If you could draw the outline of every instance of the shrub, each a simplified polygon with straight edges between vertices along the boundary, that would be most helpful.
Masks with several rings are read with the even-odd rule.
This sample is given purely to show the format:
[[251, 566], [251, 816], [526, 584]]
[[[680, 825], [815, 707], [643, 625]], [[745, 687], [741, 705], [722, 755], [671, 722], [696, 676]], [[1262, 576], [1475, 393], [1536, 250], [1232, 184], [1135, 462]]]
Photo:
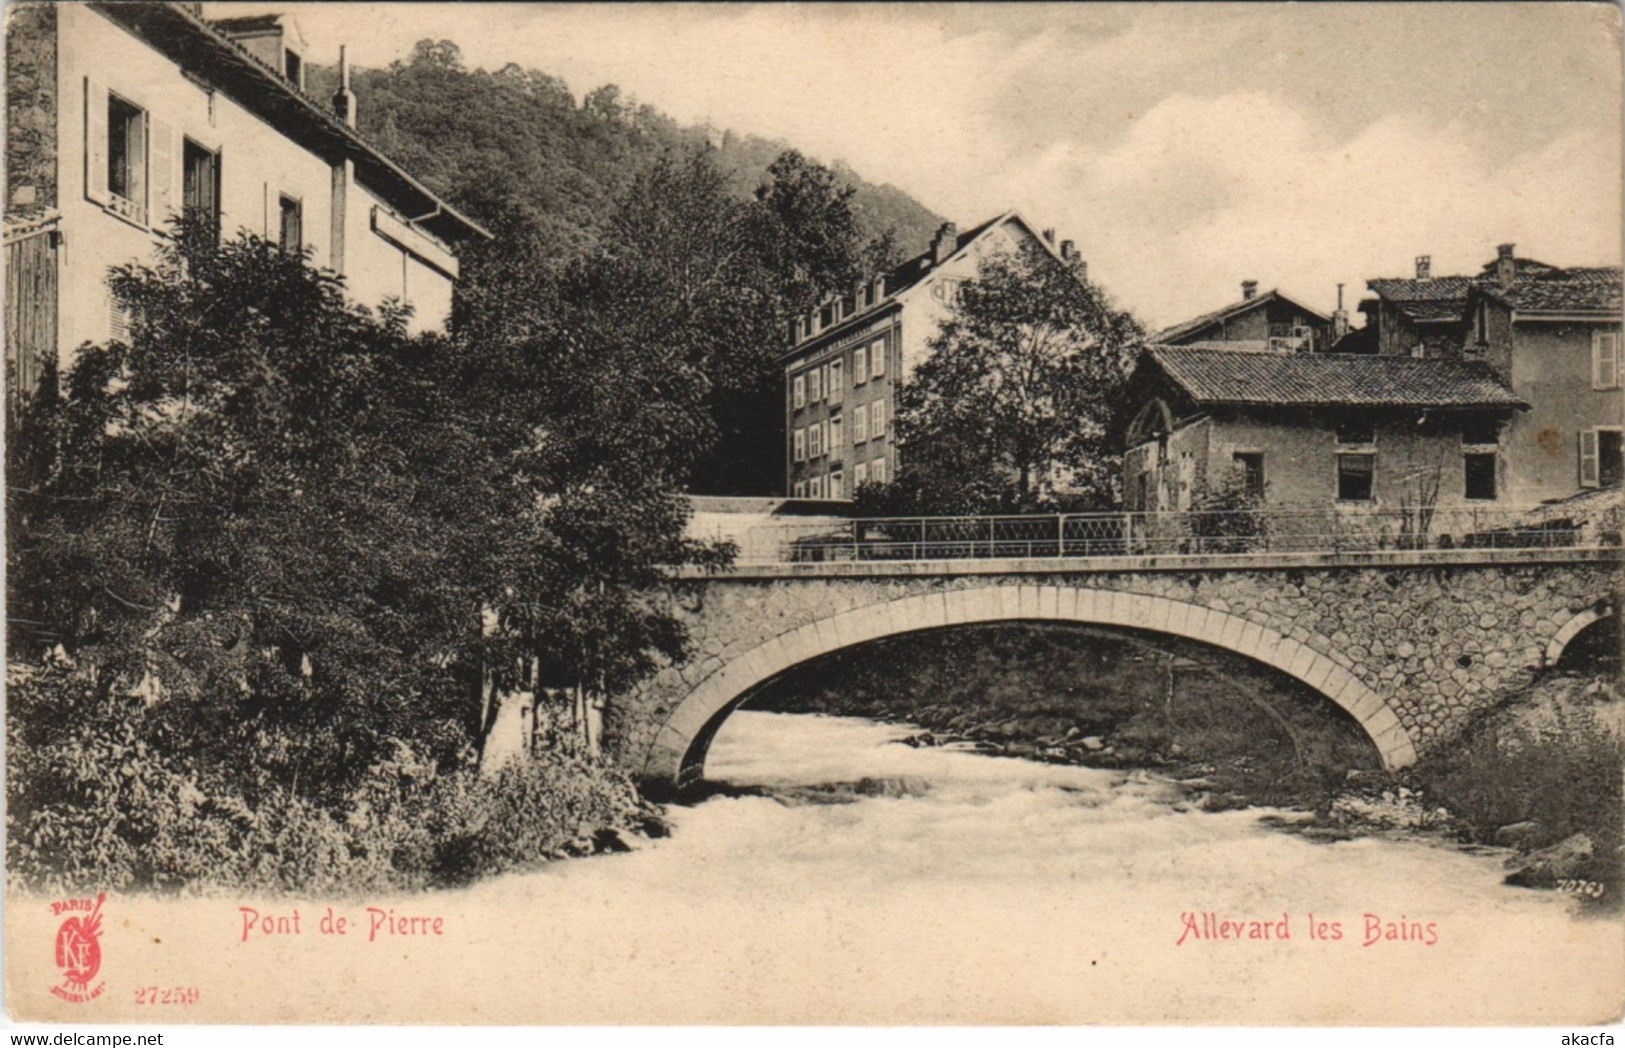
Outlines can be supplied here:
[[358, 785], [330, 808], [275, 782], [242, 788], [250, 777], [208, 773], [168, 751], [162, 719], [139, 698], [115, 694], [101, 699], [92, 680], [57, 666], [11, 686], [7, 734], [7, 870], [12, 887], [44, 891], [112, 890], [289, 892], [340, 895], [452, 885], [588, 849], [604, 828], [627, 825], [640, 803], [629, 779], [603, 767], [552, 755], [514, 763], [490, 779], [465, 766], [445, 773], [400, 741], [394, 755], [367, 768]]
[[1527, 849], [1539, 849], [1581, 832], [1593, 842], [1593, 858], [1587, 876], [1610, 886], [1609, 896], [1617, 895], [1622, 881], [1618, 867], [1621, 838], [1620, 813], [1625, 800], [1620, 771], [1625, 765], [1625, 746], [1602, 725], [1591, 709], [1567, 707], [1554, 703], [1550, 723], [1539, 727], [1484, 721], [1465, 736], [1462, 743], [1420, 763], [1413, 774], [1429, 797], [1454, 814], [1468, 839], [1478, 843], [1492, 842], [1499, 827], [1530, 821], [1538, 827], [1525, 840]]

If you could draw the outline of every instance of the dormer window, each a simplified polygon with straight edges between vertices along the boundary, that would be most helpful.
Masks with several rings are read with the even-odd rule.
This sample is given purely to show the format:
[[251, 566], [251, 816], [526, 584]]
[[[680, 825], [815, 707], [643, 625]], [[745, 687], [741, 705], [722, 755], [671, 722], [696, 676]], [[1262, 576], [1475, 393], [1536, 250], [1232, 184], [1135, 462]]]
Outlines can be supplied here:
[[286, 78], [298, 88], [303, 90], [302, 69], [302, 61], [300, 56], [292, 50], [285, 49], [283, 67]]

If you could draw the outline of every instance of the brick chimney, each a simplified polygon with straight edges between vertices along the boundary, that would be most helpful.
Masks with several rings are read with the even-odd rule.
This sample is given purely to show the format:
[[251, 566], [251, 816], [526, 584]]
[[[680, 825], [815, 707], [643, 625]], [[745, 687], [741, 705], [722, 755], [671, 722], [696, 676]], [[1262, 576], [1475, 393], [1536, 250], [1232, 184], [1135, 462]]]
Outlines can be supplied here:
[[1079, 253], [1077, 252], [1075, 242], [1071, 240], [1063, 240], [1060, 244], [1060, 254], [1063, 261], [1074, 262], [1079, 260]]
[[957, 225], [952, 222], [945, 222], [938, 230], [931, 244], [931, 262], [933, 266], [940, 265], [948, 259], [957, 248]]
[[1344, 284], [1340, 283], [1337, 286], [1337, 307], [1333, 315], [1332, 339], [1334, 344], [1346, 336], [1350, 328], [1348, 313], [1344, 305]]
[[1252, 300], [1257, 296], [1258, 284], [1258, 280], [1244, 280], [1241, 285], [1242, 288], [1243, 300]]
[[350, 127], [356, 127], [356, 112], [355, 97], [350, 89], [350, 78], [345, 45], [341, 45], [339, 59], [339, 88], [331, 100], [335, 114]]
[[1427, 280], [1431, 279], [1431, 255], [1418, 255], [1415, 260], [1415, 278], [1418, 280]]
[[1516, 280], [1516, 267], [1514, 255], [1515, 244], [1509, 243], [1498, 245], [1498, 254], [1495, 264], [1495, 280], [1502, 290], [1510, 289]]

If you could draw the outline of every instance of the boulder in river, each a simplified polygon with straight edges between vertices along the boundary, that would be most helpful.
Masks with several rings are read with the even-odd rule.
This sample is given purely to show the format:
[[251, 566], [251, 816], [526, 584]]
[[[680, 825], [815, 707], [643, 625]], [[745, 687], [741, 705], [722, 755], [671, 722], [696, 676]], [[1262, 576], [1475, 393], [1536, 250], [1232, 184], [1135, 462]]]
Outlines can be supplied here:
[[1524, 887], [1548, 888], [1556, 886], [1558, 881], [1582, 878], [1594, 854], [1594, 845], [1590, 837], [1583, 833], [1576, 833], [1548, 847], [1510, 861], [1518, 867], [1506, 877], [1506, 883]]
[[1540, 831], [1539, 823], [1525, 820], [1502, 826], [1495, 831], [1493, 838], [1494, 844], [1505, 847], [1524, 848]]

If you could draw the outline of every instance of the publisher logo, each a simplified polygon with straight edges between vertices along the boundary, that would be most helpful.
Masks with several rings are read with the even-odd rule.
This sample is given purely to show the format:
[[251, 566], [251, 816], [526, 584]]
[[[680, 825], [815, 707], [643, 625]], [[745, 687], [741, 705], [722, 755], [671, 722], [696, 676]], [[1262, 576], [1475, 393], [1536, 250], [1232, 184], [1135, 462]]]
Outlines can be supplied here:
[[51, 993], [66, 1001], [85, 1002], [100, 996], [105, 988], [105, 981], [94, 982], [101, 966], [101, 908], [106, 896], [104, 892], [94, 899], [71, 899], [51, 903], [53, 915], [71, 914], [61, 922], [55, 937], [55, 962], [63, 980], [51, 988]]

